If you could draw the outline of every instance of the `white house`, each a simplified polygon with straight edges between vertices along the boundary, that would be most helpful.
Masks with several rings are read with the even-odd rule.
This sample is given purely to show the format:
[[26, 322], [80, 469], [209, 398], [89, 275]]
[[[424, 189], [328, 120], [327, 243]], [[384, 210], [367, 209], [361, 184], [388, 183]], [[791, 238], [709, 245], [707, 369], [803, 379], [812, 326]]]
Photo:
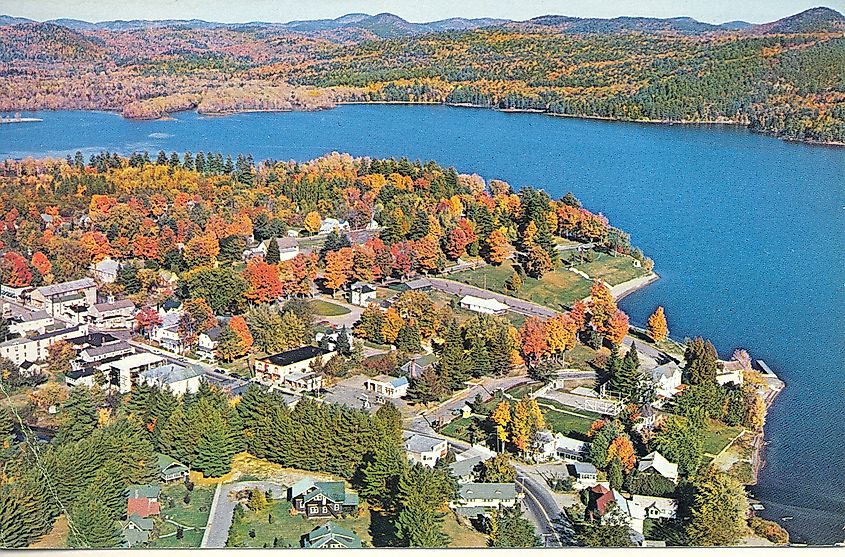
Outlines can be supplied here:
[[575, 487], [579, 489], [595, 486], [598, 482], [598, 471], [592, 463], [587, 462], [575, 461], [570, 466], [573, 473], [572, 476], [576, 479]]
[[591, 443], [571, 438], [566, 436], [561, 433], [554, 434], [550, 431], [544, 430], [538, 432], [534, 444], [534, 458], [539, 461], [560, 460], [571, 462], [584, 460], [588, 454]]
[[[279, 251], [279, 257], [280, 261], [287, 261], [293, 259], [300, 253], [299, 244], [295, 237], [286, 236], [275, 238]], [[267, 239], [253, 247], [245, 249], [243, 253], [243, 259], [248, 260], [254, 257], [259, 257], [266, 258], [271, 240], [273, 239]]]
[[632, 512], [632, 517], [642, 515], [642, 518], [659, 519], [671, 519], [676, 518], [677, 514], [678, 504], [677, 500], [669, 498], [661, 497], [638, 495], [633, 495], [629, 503], [629, 508]]
[[364, 384], [365, 389], [383, 397], [396, 399], [406, 395], [409, 385], [407, 377], [393, 377], [385, 375], [379, 375], [367, 379]]
[[502, 507], [513, 507], [518, 503], [520, 496], [517, 492], [515, 483], [464, 483], [459, 485], [457, 498], [448, 505], [461, 514], [466, 515], [486, 514]]
[[679, 477], [678, 470], [678, 465], [669, 461], [658, 452], [653, 451], [641, 459], [638, 465], [638, 472], [655, 472], [668, 479], [676, 483]]
[[151, 335], [151, 340], [157, 342], [165, 349], [175, 353], [181, 353], [183, 348], [182, 337], [178, 330], [178, 326], [182, 313], [181, 311], [164, 311], [160, 310], [159, 314], [162, 318], [161, 324], [153, 329]]
[[348, 221], [340, 221], [337, 219], [330, 217], [328, 217], [322, 220], [318, 234], [327, 234], [335, 230], [348, 231], [350, 228]]
[[183, 395], [187, 393], [195, 393], [199, 388], [204, 374], [200, 368], [189, 366], [184, 366], [172, 363], [168, 363], [147, 370], [140, 373], [138, 382], [163, 389], [167, 388], [176, 395]]
[[91, 267], [95, 278], [102, 283], [112, 283], [116, 281], [120, 266], [119, 262], [108, 257], [92, 265]]
[[319, 347], [308, 345], [266, 357], [255, 361], [254, 366], [256, 381], [268, 386], [295, 392], [312, 391], [322, 388], [322, 376], [311, 371], [312, 364], [318, 360], [322, 363], [326, 363], [336, 352]]
[[55, 324], [55, 319], [44, 310], [29, 310], [20, 306], [11, 306], [11, 316], [8, 320], [9, 332], [12, 335], [25, 336], [32, 333], [44, 334], [47, 330], [47, 328]]
[[12, 338], [0, 344], [0, 356], [6, 358], [19, 365], [25, 361], [36, 362], [46, 360], [49, 354], [48, 350], [51, 345], [59, 341], [70, 339], [88, 334], [88, 324], [82, 324], [69, 327], [57, 328], [51, 328], [44, 333], [28, 337]]
[[198, 337], [198, 352], [201, 357], [213, 358], [222, 330], [222, 329], [219, 325], [201, 333]]
[[744, 367], [740, 362], [731, 360], [733, 361], [722, 362], [722, 369], [716, 373], [716, 380], [719, 385], [725, 385], [732, 384], [740, 386], [744, 383]]
[[361, 282], [356, 282], [351, 286], [350, 293], [350, 302], [355, 305], [363, 307], [368, 306], [370, 302], [375, 301], [376, 297], [376, 290], [372, 285]]
[[136, 309], [135, 304], [130, 300], [124, 299], [100, 304], [93, 304], [89, 310], [88, 317], [90, 322], [94, 325], [100, 328], [113, 329], [124, 329], [131, 328], [134, 324], [133, 319]]
[[677, 393], [678, 389], [682, 383], [682, 371], [679, 365], [675, 361], [671, 361], [654, 368], [647, 372], [655, 383], [657, 394], [666, 398], [671, 398]]
[[409, 461], [413, 464], [420, 463], [433, 468], [439, 459], [445, 457], [448, 451], [448, 440], [410, 431], [404, 432], [404, 445]]
[[487, 298], [487, 299], [469, 295], [465, 295], [459, 302], [460, 307], [472, 311], [485, 314], [498, 315], [506, 312], [509, 308], [509, 306], [493, 298]]

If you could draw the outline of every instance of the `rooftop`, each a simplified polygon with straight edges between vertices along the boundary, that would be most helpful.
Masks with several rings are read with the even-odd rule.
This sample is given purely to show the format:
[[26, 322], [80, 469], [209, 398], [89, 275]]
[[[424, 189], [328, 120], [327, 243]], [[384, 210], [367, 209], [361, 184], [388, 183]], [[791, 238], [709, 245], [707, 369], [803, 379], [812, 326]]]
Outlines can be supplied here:
[[445, 439], [426, 435], [414, 432], [405, 432], [404, 437], [404, 444], [406, 451], [414, 453], [420, 453], [433, 451], [439, 446], [446, 441]]
[[494, 311], [505, 311], [509, 309], [509, 306], [493, 298], [483, 298], [467, 295], [460, 300], [460, 305], [466, 305], [480, 307]]
[[515, 499], [517, 495], [515, 483], [464, 483], [459, 486], [458, 493], [459, 499], [466, 500], [488, 499], [501, 500], [506, 500]]
[[147, 352], [142, 352], [126, 356], [126, 357], [111, 363], [111, 367], [120, 370], [129, 370], [140, 367], [153, 365], [158, 363], [164, 361], [164, 358]]
[[46, 297], [51, 297], [83, 289], [96, 287], [96, 284], [94, 280], [90, 278], [84, 278], [78, 280], [61, 283], [37, 288], [37, 292]]
[[199, 368], [170, 363], [146, 370], [140, 374], [146, 380], [156, 380], [163, 384], [170, 384], [191, 379], [203, 375], [203, 371]]
[[328, 354], [332, 351], [316, 346], [309, 345], [297, 348], [266, 357], [261, 359], [274, 365], [282, 367], [312, 359], [318, 356]]

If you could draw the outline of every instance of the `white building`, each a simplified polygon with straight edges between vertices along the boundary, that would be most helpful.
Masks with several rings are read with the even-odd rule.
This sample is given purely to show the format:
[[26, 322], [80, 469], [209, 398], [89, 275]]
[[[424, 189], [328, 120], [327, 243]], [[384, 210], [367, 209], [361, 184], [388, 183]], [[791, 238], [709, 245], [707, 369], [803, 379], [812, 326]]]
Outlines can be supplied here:
[[318, 234], [327, 234], [335, 230], [344, 231], [348, 231], [350, 228], [348, 221], [340, 221], [337, 219], [330, 217], [328, 217], [322, 220]]
[[134, 323], [133, 319], [135, 314], [136, 307], [132, 300], [124, 299], [105, 303], [93, 304], [89, 310], [88, 317], [90, 322], [98, 328], [111, 329], [124, 329], [131, 328]]
[[448, 451], [448, 440], [410, 431], [405, 431], [404, 436], [404, 445], [409, 461], [413, 464], [420, 463], [430, 467], [434, 467], [438, 460], [445, 457]]
[[651, 377], [656, 387], [656, 394], [667, 398], [671, 398], [677, 393], [679, 388], [682, 383], [682, 371], [679, 365], [673, 361], [667, 363], [656, 367], [647, 372]]
[[638, 472], [654, 472], [659, 474], [665, 478], [677, 483], [679, 477], [678, 470], [678, 465], [669, 461], [658, 452], [653, 451], [641, 459], [638, 465]]
[[92, 265], [91, 266], [95, 278], [102, 283], [112, 283], [116, 281], [120, 266], [119, 262], [108, 257]]
[[10, 317], [8, 318], [9, 332], [12, 335], [25, 336], [33, 333], [42, 334], [46, 332], [47, 328], [55, 324], [55, 319], [43, 310], [29, 310], [20, 306], [10, 306]]
[[385, 375], [379, 375], [367, 379], [364, 384], [365, 389], [373, 392], [378, 396], [395, 399], [400, 398], [406, 395], [409, 385], [407, 377], [393, 377]]
[[174, 395], [183, 395], [187, 393], [195, 393], [199, 388], [204, 375], [201, 369], [193, 366], [184, 366], [172, 363], [168, 363], [147, 370], [140, 373], [139, 378], [140, 383], [145, 384], [163, 389], [168, 388]]
[[113, 371], [117, 372], [119, 389], [120, 393], [127, 393], [131, 391], [132, 386], [136, 384], [141, 373], [160, 364], [165, 359], [160, 356], [146, 352], [140, 352], [142, 353], [132, 354], [118, 360], [106, 363], [101, 367], [107, 376]]
[[465, 295], [459, 302], [460, 307], [472, 311], [485, 314], [498, 315], [506, 312], [509, 308], [509, 306], [493, 298], [482, 298], [469, 295]]
[[513, 507], [518, 503], [520, 496], [517, 492], [515, 483], [464, 483], [459, 485], [457, 499], [451, 502], [449, 506], [464, 515], [486, 514], [503, 507]]
[[375, 301], [376, 297], [376, 289], [370, 284], [359, 282], [357, 282], [351, 286], [350, 293], [350, 302], [354, 305], [365, 307], [369, 305], [369, 303]]
[[0, 343], [0, 356], [6, 358], [19, 365], [25, 361], [36, 362], [47, 360], [49, 347], [56, 342], [89, 334], [87, 324], [82, 324], [69, 327], [53, 328], [44, 333], [28, 337], [14, 338]]
[[733, 361], [722, 362], [722, 369], [716, 373], [716, 380], [719, 385], [725, 385], [732, 384], [740, 386], [744, 383], [744, 366], [739, 362], [731, 360]]
[[221, 326], [216, 326], [202, 333], [198, 337], [198, 351], [201, 358], [213, 359], [222, 330]]
[[37, 288], [29, 294], [31, 305], [37, 309], [43, 309], [50, 315], [54, 317], [68, 320], [74, 323], [79, 323], [87, 313], [87, 309], [97, 302], [97, 287], [95, 281], [90, 278], [76, 280]]

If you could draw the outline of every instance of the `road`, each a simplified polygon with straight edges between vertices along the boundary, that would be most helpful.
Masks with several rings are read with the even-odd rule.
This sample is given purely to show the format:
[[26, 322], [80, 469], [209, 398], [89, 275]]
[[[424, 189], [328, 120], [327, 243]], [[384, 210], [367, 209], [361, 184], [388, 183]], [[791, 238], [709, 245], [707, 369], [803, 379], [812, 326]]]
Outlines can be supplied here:
[[250, 481], [248, 482], [238, 482], [230, 484], [218, 484], [210, 511], [209, 517], [201, 544], [201, 548], [221, 548], [225, 547], [233, 515], [237, 502], [231, 495], [238, 490], [257, 488], [263, 491], [271, 490], [274, 498], [284, 498], [288, 494], [285, 486], [274, 482], [260, 481]]
[[513, 311], [524, 315], [545, 318], [556, 316], [558, 312], [542, 305], [497, 293], [477, 287], [454, 281], [447, 279], [427, 277], [427, 279], [435, 289], [458, 296], [470, 295], [485, 298], [493, 298], [511, 307]]

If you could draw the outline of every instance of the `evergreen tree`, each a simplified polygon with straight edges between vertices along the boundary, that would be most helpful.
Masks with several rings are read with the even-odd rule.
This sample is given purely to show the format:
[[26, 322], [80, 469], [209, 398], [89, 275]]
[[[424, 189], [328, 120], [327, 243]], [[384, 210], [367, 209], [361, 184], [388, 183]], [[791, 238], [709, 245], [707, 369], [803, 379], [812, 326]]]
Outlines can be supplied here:
[[693, 484], [694, 491], [693, 500], [690, 510], [690, 518], [687, 528], [687, 533], [693, 545], [708, 546], [726, 546], [735, 545], [748, 531], [746, 523], [748, 508], [748, 502], [744, 487], [735, 479], [722, 472], [710, 471], [695, 480]]
[[87, 437], [94, 431], [97, 423], [97, 411], [90, 391], [86, 388], [74, 388], [62, 408], [61, 424], [55, 439], [56, 443], [74, 442]]
[[335, 347], [338, 353], [343, 356], [348, 357], [352, 354], [352, 349], [349, 336], [347, 327], [344, 325], [338, 335]]
[[411, 327], [406, 324], [400, 330], [396, 339], [396, 345], [399, 350], [411, 353], [417, 353], [421, 352], [421, 341], [419, 331], [416, 327]]
[[607, 474], [608, 479], [611, 489], [618, 490], [622, 488], [623, 482], [623, 478], [622, 465], [620, 460], [618, 457], [614, 457], [611, 461], [608, 467]]
[[44, 513], [37, 500], [11, 484], [0, 485], [0, 547], [8, 549], [26, 547], [38, 537], [43, 534], [46, 529], [41, 518]]
[[268, 245], [267, 252], [265, 257], [265, 261], [270, 264], [276, 264], [280, 262], [280, 251], [277, 238], [273, 237], [268, 241]]
[[686, 365], [684, 369], [684, 375], [686, 382], [693, 385], [709, 383], [714, 383], [718, 369], [718, 356], [712, 343], [700, 337], [696, 337], [690, 341], [686, 348], [685, 355]]
[[208, 477], [219, 477], [231, 470], [232, 458], [236, 452], [234, 439], [235, 434], [227, 423], [220, 416], [211, 416], [207, 423], [203, 425], [203, 430], [197, 448], [197, 456], [193, 463], [193, 467]]
[[80, 548], [114, 548], [120, 545], [121, 539], [120, 532], [116, 521], [112, 519], [110, 511], [104, 503], [96, 500], [83, 500], [74, 506], [71, 512], [73, 527], [70, 532], [68, 540], [71, 547]]
[[489, 543], [491, 547], [502, 548], [520, 548], [535, 547], [540, 544], [533, 524], [523, 516], [522, 505], [515, 505], [511, 507], [502, 507], [494, 512], [491, 519]]
[[609, 387], [614, 394], [628, 398], [632, 397], [635, 393], [639, 382], [640, 375], [638, 370], [639, 362], [635, 343], [631, 343], [633, 344], [619, 364], [615, 372], [610, 376]]
[[388, 446], [369, 453], [360, 467], [356, 483], [359, 487], [359, 494], [378, 508], [390, 511], [395, 510], [399, 479], [405, 471], [408, 465], [408, 461], [401, 447], [393, 446]]

